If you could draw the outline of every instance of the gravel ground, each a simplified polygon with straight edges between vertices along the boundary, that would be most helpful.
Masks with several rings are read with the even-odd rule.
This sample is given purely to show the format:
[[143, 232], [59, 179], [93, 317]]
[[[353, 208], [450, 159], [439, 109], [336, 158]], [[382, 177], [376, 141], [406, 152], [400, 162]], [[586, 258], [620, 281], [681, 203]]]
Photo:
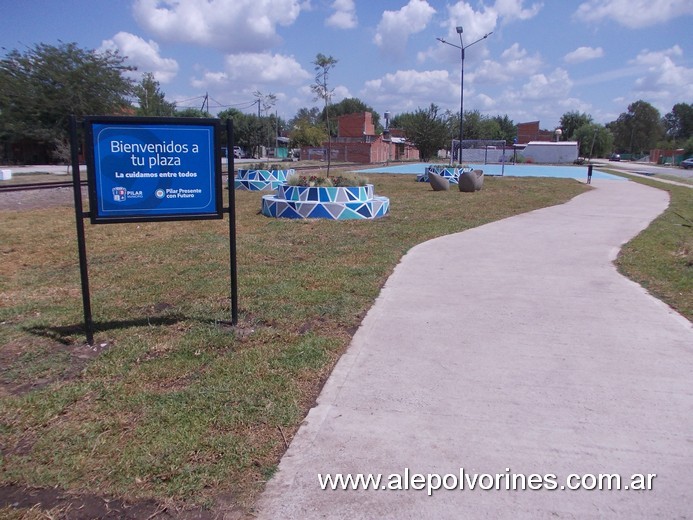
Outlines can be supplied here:
[[[0, 194], [0, 211], [28, 211], [41, 208], [45, 208], [59, 206], [74, 206], [73, 188], [61, 188], [34, 190], [6, 192]], [[87, 189], [83, 188], [83, 197], [87, 197]]]

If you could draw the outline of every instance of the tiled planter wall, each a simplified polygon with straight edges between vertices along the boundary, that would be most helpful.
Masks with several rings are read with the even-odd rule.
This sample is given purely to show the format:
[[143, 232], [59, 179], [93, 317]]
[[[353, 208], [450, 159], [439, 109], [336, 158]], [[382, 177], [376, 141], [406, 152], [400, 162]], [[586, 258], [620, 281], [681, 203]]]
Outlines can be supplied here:
[[428, 176], [429, 172], [435, 173], [449, 180], [450, 184], [457, 184], [460, 174], [466, 171], [470, 171], [470, 168], [453, 168], [440, 165], [430, 165], [425, 168], [425, 173], [417, 175], [417, 182], [429, 182]]
[[282, 184], [286, 182], [289, 177], [295, 173], [295, 169], [281, 170], [253, 170], [239, 169], [236, 177], [234, 181], [234, 186], [236, 190], [260, 191], [267, 190], [276, 190]]
[[375, 196], [373, 184], [356, 187], [314, 187], [292, 186], [282, 184], [277, 189], [276, 195], [266, 195], [262, 197], [262, 213], [268, 217], [301, 219], [310, 218], [320, 218], [337, 220], [360, 219], [372, 219], [379, 218], [387, 214], [389, 210], [389, 199], [385, 197]]

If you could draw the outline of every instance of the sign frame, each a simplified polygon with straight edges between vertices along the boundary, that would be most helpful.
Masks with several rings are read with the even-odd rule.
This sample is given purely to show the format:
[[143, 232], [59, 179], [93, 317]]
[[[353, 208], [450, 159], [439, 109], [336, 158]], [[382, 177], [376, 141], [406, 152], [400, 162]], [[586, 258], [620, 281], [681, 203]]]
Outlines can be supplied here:
[[[208, 118], [143, 117], [130, 116], [89, 116], [84, 118], [86, 137], [85, 157], [88, 175], [89, 215], [92, 224], [224, 219], [221, 155], [221, 125], [219, 119]], [[198, 139], [203, 153], [195, 157], [194, 171], [181, 172], [191, 163], [191, 145], [186, 140], [190, 135]], [[118, 209], [116, 190], [122, 190], [123, 202], [130, 193], [139, 197], [139, 202]], [[109, 133], [116, 136], [110, 150], [106, 150], [101, 139]], [[112, 177], [144, 175], [134, 179], [125, 179], [118, 188], [109, 185], [118, 184]], [[151, 170], [143, 174], [139, 171], [123, 173], [129, 169], [136, 169], [135, 161], [141, 161], [141, 168]], [[167, 197], [173, 199], [180, 190], [190, 199], [168, 201]], [[194, 198], [201, 194], [204, 206], [189, 206], [198, 203]], [[127, 190], [127, 184], [145, 189]], [[134, 148], [142, 156], [128, 155]], [[163, 158], [174, 164], [157, 164]], [[178, 174], [186, 174], [193, 179], [179, 178]], [[169, 137], [171, 141], [161, 140], [161, 135]], [[159, 177], [164, 171], [168, 178]], [[147, 139], [160, 140], [147, 143]], [[117, 154], [111, 153], [115, 145]], [[168, 151], [175, 155], [163, 155]]]
[[[206, 154], [212, 156], [213, 171], [209, 172], [210, 190], [215, 210], [202, 213], [190, 212], [179, 214], [169, 212], [155, 215], [132, 215], [116, 217], [101, 216], [97, 215], [98, 189], [96, 159], [92, 146], [86, 146], [86, 157], [89, 210], [85, 212], [83, 205], [80, 172], [78, 126], [76, 115], [69, 115], [70, 159], [72, 168], [73, 190], [83, 307], [85, 322], [85, 331], [88, 346], [94, 345], [94, 324], [92, 316], [84, 219], [90, 218], [92, 224], [195, 220], [223, 219], [225, 213], [229, 214], [229, 246], [231, 302], [231, 326], [238, 324], [238, 294], [234, 174], [235, 169], [233, 153], [228, 158], [228, 168], [227, 183], [229, 206], [223, 207], [223, 189], [221, 159], [221, 123], [219, 119], [207, 118], [162, 118], [119, 116], [86, 116], [81, 120], [87, 143], [93, 143], [94, 124], [131, 125], [197, 126], [212, 129], [211, 145]], [[225, 129], [229, 148], [234, 146], [234, 129], [232, 119], [226, 119]], [[117, 154], [119, 145], [113, 145]], [[158, 175], [147, 178], [162, 178]], [[189, 174], [181, 178], [190, 178]], [[175, 145], [167, 144], [169, 148]]]

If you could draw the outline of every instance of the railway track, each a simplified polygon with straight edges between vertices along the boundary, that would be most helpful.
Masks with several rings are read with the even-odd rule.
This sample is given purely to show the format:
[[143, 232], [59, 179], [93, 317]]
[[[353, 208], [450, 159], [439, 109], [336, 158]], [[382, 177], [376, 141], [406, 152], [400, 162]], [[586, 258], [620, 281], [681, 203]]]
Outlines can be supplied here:
[[[53, 182], [47, 182], [29, 183], [5, 185], [0, 185], [0, 193], [22, 191], [39, 190], [63, 188], [73, 188], [73, 182], [71, 181]], [[324, 169], [326, 166], [304, 166], [292, 168], [298, 171], [304, 172], [311, 171], [318, 171]], [[334, 168], [339, 167], [344, 165], [338, 163], [331, 166]], [[80, 185], [87, 186], [87, 180], [83, 180]], [[226, 173], [223, 173], [224, 181], [226, 183]]]
[[[20, 184], [4, 185], [0, 186], [0, 193], [8, 192], [23, 191], [38, 190], [62, 188], [72, 188], [74, 184], [70, 181], [68, 182], [53, 182], [31, 183]], [[80, 181], [82, 186], [86, 186], [88, 182], [84, 181]]]

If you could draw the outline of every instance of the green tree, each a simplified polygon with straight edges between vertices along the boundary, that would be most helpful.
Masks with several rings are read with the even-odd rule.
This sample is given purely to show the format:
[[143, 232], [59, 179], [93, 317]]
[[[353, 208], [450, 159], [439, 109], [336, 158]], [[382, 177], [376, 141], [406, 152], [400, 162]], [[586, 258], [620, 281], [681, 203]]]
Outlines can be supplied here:
[[489, 139], [498, 140], [503, 138], [502, 130], [497, 120], [487, 117], [483, 117], [481, 121], [480, 130], [480, 139]]
[[210, 118], [212, 117], [210, 113], [204, 110], [192, 107], [188, 107], [177, 110], [174, 115], [177, 117], [204, 118]]
[[[507, 115], [501, 116], [499, 115], [491, 117], [482, 115], [477, 109], [471, 111], [465, 111], [463, 126], [464, 139], [474, 139], [503, 140], [510, 144], [517, 135], [517, 127]], [[459, 112], [454, 113], [447, 110], [444, 117], [448, 131], [448, 141], [444, 147], [449, 150], [451, 141], [459, 139]]]
[[230, 118], [233, 120], [234, 128], [234, 135], [235, 145], [239, 146], [246, 150], [253, 150], [260, 141], [262, 135], [263, 127], [262, 121], [258, 116], [251, 114], [246, 114], [236, 109], [232, 108], [219, 112], [218, 117], [223, 121]]
[[663, 135], [663, 129], [659, 111], [649, 103], [640, 100], [628, 105], [628, 112], [620, 114], [617, 120], [606, 125], [614, 134], [614, 146], [619, 151], [627, 151], [631, 153], [646, 153], [656, 145]]
[[575, 140], [579, 142], [579, 154], [583, 157], [606, 157], [613, 149], [613, 135], [607, 128], [602, 125], [589, 122], [583, 125], [574, 131], [570, 140]]
[[687, 155], [693, 155], [693, 137], [691, 137], [684, 142], [681, 147], [684, 149], [684, 153]]
[[682, 103], [678, 103], [673, 106], [671, 111], [664, 116], [663, 120], [663, 124], [667, 137], [676, 142], [685, 141], [693, 137], [693, 104]]
[[338, 61], [331, 56], [326, 56], [319, 52], [312, 63], [316, 72], [315, 83], [311, 85], [311, 89], [317, 99], [322, 99], [324, 102], [324, 111], [328, 137], [328, 161], [326, 174], [329, 178], [331, 161], [331, 137], [329, 109], [331, 97], [333, 93], [333, 89], [329, 89], [328, 84], [329, 73], [336, 65]]
[[276, 145], [276, 138], [279, 133], [279, 122], [276, 116], [270, 113], [271, 109], [276, 105], [277, 97], [274, 93], [264, 94], [258, 90], [253, 93], [258, 105], [258, 115], [262, 128], [259, 138], [258, 145], [258, 155], [263, 142], [267, 147], [272, 147]]
[[442, 118], [445, 123], [447, 131], [447, 137], [444, 149], [450, 151], [451, 147], [452, 141], [459, 139], [459, 127], [460, 121], [459, 116], [459, 112], [453, 112], [448, 109], [443, 114]]
[[0, 137], [9, 142], [27, 138], [55, 146], [62, 142], [63, 148], [68, 139], [68, 116], [105, 115], [122, 114], [130, 105], [128, 99], [133, 93], [134, 82], [126, 77], [125, 73], [134, 69], [124, 65], [124, 58], [116, 52], [107, 51], [101, 52], [79, 48], [76, 43], [62, 43], [56, 46], [40, 43], [22, 53], [17, 50], [9, 51], [0, 62]]
[[296, 114], [288, 123], [290, 142], [290, 147], [294, 148], [307, 147], [318, 147], [324, 142], [328, 140], [324, 125], [321, 121], [322, 112], [318, 107], [306, 108], [305, 107], [298, 110]]
[[300, 123], [306, 123], [316, 125], [320, 123], [321, 113], [320, 109], [316, 107], [308, 108], [303, 107], [297, 111], [296, 115], [290, 120], [288, 124], [289, 128], [294, 128]]
[[517, 135], [517, 127], [507, 114], [503, 116], [498, 115], [491, 118], [497, 122], [500, 130], [500, 135], [499, 133], [498, 139], [503, 139], [508, 143], [512, 143], [514, 139]]
[[440, 108], [434, 104], [431, 104], [428, 109], [418, 109], [413, 113], [404, 113], [397, 116], [391, 121], [391, 126], [397, 128], [402, 128], [405, 132], [407, 137], [418, 149], [423, 160], [427, 160], [435, 155], [439, 149], [443, 148], [448, 144], [449, 130], [446, 119], [438, 114]]
[[562, 130], [562, 139], [569, 141], [577, 140], [575, 133], [577, 129], [592, 123], [592, 117], [585, 113], [581, 113], [577, 111], [564, 113], [560, 120], [560, 126]]
[[152, 73], [148, 72], [143, 75], [141, 82], [135, 86], [134, 91], [138, 101], [137, 115], [142, 116], [164, 116], [169, 117], [176, 115], [176, 108], [175, 104], [165, 100], [165, 95], [160, 89], [160, 84], [154, 78]]
[[[482, 116], [479, 110], [475, 110], [471, 111], [465, 111], [463, 123], [463, 140], [469, 140], [482, 139]], [[459, 134], [459, 128], [456, 133]], [[457, 134], [455, 138], [459, 138]]]
[[297, 123], [292, 129], [289, 134], [290, 140], [290, 145], [292, 148], [309, 147], [315, 147], [319, 146], [328, 139], [327, 133], [322, 125], [314, 125], [306, 121], [302, 121]]

